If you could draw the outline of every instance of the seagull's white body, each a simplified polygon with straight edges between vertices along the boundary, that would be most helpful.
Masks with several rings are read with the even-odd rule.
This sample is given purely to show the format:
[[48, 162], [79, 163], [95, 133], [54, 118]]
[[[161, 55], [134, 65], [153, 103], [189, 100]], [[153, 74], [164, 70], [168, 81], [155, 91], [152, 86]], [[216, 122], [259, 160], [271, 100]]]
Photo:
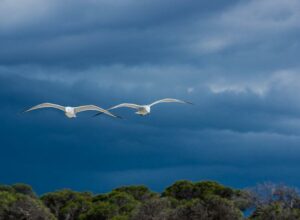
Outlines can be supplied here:
[[151, 110], [151, 106], [149, 105], [144, 105], [139, 107], [137, 112], [134, 113], [141, 115], [142, 116], [144, 116], [150, 114]]
[[[181, 103], [192, 104], [192, 103], [176, 99], [168, 98], [163, 99], [159, 100], [147, 105], [141, 105], [130, 103], [123, 103], [112, 107], [107, 110], [110, 110], [118, 108], [125, 107], [132, 108], [137, 110], [135, 113], [142, 116], [146, 116], [146, 115], [150, 114], [152, 106], [161, 103], [167, 103], [174, 102]], [[99, 112], [97, 115], [101, 114], [103, 114]]]
[[54, 108], [63, 111], [68, 118], [75, 118], [77, 113], [84, 111], [97, 111], [108, 115], [112, 117], [118, 117], [109, 112], [109, 111], [99, 107], [95, 105], [87, 105], [75, 107], [66, 106], [68, 107], [66, 107], [59, 105], [51, 103], [43, 103], [38, 105], [37, 105], [25, 111], [26, 112], [38, 109], [45, 108]]
[[65, 115], [69, 118], [75, 118], [76, 116], [76, 115], [75, 111], [73, 107], [68, 107], [70, 106], [66, 107], [65, 108]]

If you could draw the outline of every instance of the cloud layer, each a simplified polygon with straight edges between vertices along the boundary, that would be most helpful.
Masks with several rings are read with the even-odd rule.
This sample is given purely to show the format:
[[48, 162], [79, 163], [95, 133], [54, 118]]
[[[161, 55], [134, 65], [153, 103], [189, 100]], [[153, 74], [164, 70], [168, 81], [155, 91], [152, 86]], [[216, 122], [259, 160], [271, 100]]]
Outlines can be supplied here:
[[[220, 1], [218, 5], [205, 1], [137, 1], [133, 0], [119, 1], [44, 1], [29, 0], [22, 4], [17, 1], [5, 0], [0, 3], [0, 95], [1, 146], [0, 165], [7, 168], [0, 176], [2, 183], [25, 182], [32, 184], [40, 192], [66, 187], [82, 190], [105, 191], [122, 184], [147, 184], [155, 190], [160, 190], [175, 180], [185, 178], [196, 180], [213, 179], [231, 185], [242, 187], [269, 180], [300, 186], [298, 170], [300, 112], [298, 93], [300, 83], [299, 48], [299, 2], [295, 0], [282, 1], [278, 0]], [[148, 118], [135, 117], [129, 109], [116, 110], [116, 114], [122, 114], [127, 120], [115, 120], [105, 117], [91, 118], [89, 113], [84, 113], [74, 120], [67, 120], [60, 112], [43, 110], [25, 114], [18, 114], [24, 109], [40, 102], [53, 102], [71, 106], [92, 103], [107, 107], [122, 102], [147, 103], [165, 97], [179, 98], [194, 102], [195, 106], [178, 105], [174, 104], [157, 106]]]

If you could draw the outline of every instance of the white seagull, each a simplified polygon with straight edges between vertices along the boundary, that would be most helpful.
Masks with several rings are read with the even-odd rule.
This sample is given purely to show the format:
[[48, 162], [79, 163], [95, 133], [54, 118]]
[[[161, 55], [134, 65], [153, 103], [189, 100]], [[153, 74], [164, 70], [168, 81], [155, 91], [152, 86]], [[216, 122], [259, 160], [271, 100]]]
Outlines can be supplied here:
[[95, 105], [85, 105], [76, 107], [72, 107], [68, 106], [67, 107], [56, 104], [50, 103], [44, 103], [37, 105], [25, 111], [26, 112], [27, 112], [38, 109], [45, 108], [54, 108], [63, 111], [68, 118], [75, 118], [77, 113], [85, 111], [97, 111], [108, 115], [112, 117], [118, 117], [119, 119], [119, 116], [114, 115], [107, 110], [101, 108]]
[[[137, 110], [136, 114], [143, 116], [150, 114], [152, 106], [161, 103], [167, 103], [174, 102], [188, 104], [193, 104], [190, 102], [184, 101], [176, 99], [169, 98], [165, 98], [165, 99], [158, 100], [150, 104], [146, 105], [141, 105], [129, 103], [123, 103], [112, 107], [106, 110], [110, 110], [118, 108], [125, 107], [132, 108]], [[95, 115], [96, 116], [103, 113], [101, 112], [100, 112]]]

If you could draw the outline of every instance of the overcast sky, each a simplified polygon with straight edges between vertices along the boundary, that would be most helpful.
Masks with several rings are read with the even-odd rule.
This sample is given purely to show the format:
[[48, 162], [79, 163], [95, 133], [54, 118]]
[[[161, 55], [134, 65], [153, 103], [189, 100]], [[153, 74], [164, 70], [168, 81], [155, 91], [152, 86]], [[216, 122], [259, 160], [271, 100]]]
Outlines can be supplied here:
[[[300, 62], [300, 0], [223, 0], [219, 1], [177, 0], [64, 0], [1, 0], [0, 5], [0, 164], [0, 182], [8, 184], [18, 182], [29, 183], [40, 193], [63, 188], [104, 192], [121, 185], [134, 184], [144, 184], [158, 192], [178, 179], [201, 180], [215, 180], [234, 187], [247, 187], [263, 181], [282, 182], [300, 188]], [[92, 118], [93, 113], [82, 113], [75, 119], [70, 120], [60, 112], [53, 110], [44, 110], [20, 114], [25, 109], [42, 102], [52, 102], [70, 106], [93, 104], [106, 108], [121, 102], [129, 102], [145, 104], [164, 97], [178, 98], [192, 102], [196, 105], [164, 104], [153, 107], [151, 116], [143, 117], [136, 116], [131, 109], [115, 109], [115, 113], [124, 116], [124, 121], [103, 116]]]

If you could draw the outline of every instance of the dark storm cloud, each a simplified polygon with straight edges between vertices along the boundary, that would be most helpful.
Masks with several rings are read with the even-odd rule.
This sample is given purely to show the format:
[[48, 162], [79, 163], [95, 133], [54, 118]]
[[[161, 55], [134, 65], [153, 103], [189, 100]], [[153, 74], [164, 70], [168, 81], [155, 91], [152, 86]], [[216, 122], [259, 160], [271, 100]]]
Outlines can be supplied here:
[[[121, 99], [142, 102], [144, 97], [135, 96], [135, 92], [141, 88], [121, 86], [110, 95], [111, 89], [89, 81], [81, 83], [76, 81], [69, 83], [56, 81], [33, 74], [35, 78], [2, 74], [1, 79], [1, 104], [2, 140], [6, 145], [1, 156], [1, 164], [10, 166], [13, 173], [18, 173], [20, 169], [26, 169], [25, 173], [18, 177], [23, 181], [29, 182], [35, 185], [38, 179], [34, 176], [44, 172], [50, 175], [44, 182], [52, 188], [59, 188], [69, 184], [79, 189], [87, 189], [88, 182], [92, 180], [104, 183], [100, 186], [96, 182], [91, 186], [93, 190], [98, 191], [105, 190], [118, 184], [134, 183], [135, 176], [144, 173], [145, 178], [138, 181], [148, 183], [157, 190], [161, 190], [163, 183], [168, 183], [176, 178], [213, 178], [230, 183], [226, 178], [217, 177], [208, 173], [193, 177], [191, 167], [198, 167], [197, 170], [202, 170], [204, 166], [211, 170], [224, 166], [229, 168], [220, 169], [230, 175], [255, 164], [256, 169], [260, 169], [266, 165], [271, 166], [292, 166], [297, 165], [297, 161], [299, 138], [293, 134], [298, 134], [298, 126], [286, 126], [289, 120], [295, 122], [296, 113], [290, 110], [297, 109], [297, 103], [291, 106], [285, 104], [285, 95], [273, 100], [274, 91], [281, 89], [280, 85], [275, 85], [270, 89], [271, 93], [263, 97], [250, 91], [238, 92], [225, 92], [215, 93], [207, 87], [198, 88], [190, 98], [197, 104], [193, 106], [177, 105], [155, 107], [151, 116], [144, 118], [134, 117], [127, 110], [115, 111], [125, 116], [126, 120], [117, 120], [105, 117], [91, 118], [91, 114], [83, 114], [75, 120], [68, 120], [60, 112], [43, 110], [26, 114], [18, 114], [24, 108], [45, 101], [75, 105], [83, 103], [96, 103], [104, 107], [114, 104]], [[177, 173], [164, 179], [162, 184], [155, 183], [147, 178], [147, 174], [155, 175], [162, 174], [172, 169]], [[18, 180], [15, 175], [3, 172], [1, 177], [13, 182]], [[151, 93], [144, 88], [143, 93], [151, 95], [145, 99], [150, 101], [155, 99], [158, 93]], [[80, 183], [73, 185], [74, 175], [78, 175], [78, 178], [86, 178]], [[58, 176], [63, 179], [59, 182], [53, 182], [51, 179]], [[249, 184], [246, 180], [239, 184], [243, 186]], [[126, 179], [115, 179], [114, 174]], [[159, 88], [154, 86], [149, 90], [154, 91]], [[62, 171], [70, 174], [62, 177]], [[176, 89], [171, 89], [170, 93], [176, 93]], [[44, 188], [37, 186], [43, 192]], [[283, 89], [286, 93], [288, 88]]]
[[[66, 187], [84, 190], [104, 191], [123, 184], [148, 184], [158, 191], [178, 178], [203, 179], [213, 179], [237, 186], [245, 186], [266, 180], [280, 181], [289, 178], [289, 183], [300, 186], [298, 178], [299, 132], [300, 108], [298, 94], [300, 81], [298, 60], [299, 54], [299, 2], [295, 0], [283, 1], [278, 0], [220, 1], [216, 4], [208, 1], [91, 1], [44, 1], [29, 0], [22, 4], [17, 1], [1, 1], [0, 6], [0, 97], [1, 145], [0, 166], [10, 168], [0, 173], [0, 180], [7, 183], [18, 182], [30, 183], [41, 192]], [[195, 106], [175, 104], [155, 106], [150, 116], [143, 118], [135, 116], [129, 109], [119, 109], [114, 112], [123, 116], [126, 120], [117, 120], [103, 116], [92, 118], [93, 113], [83, 113], [75, 120], [68, 120], [61, 112], [46, 110], [20, 114], [22, 110], [41, 102], [50, 102], [73, 106], [93, 103], [105, 108], [123, 101], [145, 104], [164, 97], [172, 97], [194, 102]]]
[[[228, 5], [229, 1], [222, 1], [217, 4], [213, 4], [203, 1], [151, 1], [74, 1], [70, 2], [52, 1], [41, 1], [29, 0], [30, 4], [21, 4], [16, 1], [4, 1], [1, 6], [2, 18], [0, 24], [1, 49], [0, 59], [4, 64], [27, 63], [59, 64], [72, 66], [80, 64], [119, 63], [156, 62], [161, 59], [165, 59], [173, 53], [179, 53], [185, 31], [185, 26], [197, 19], [198, 20], [208, 16], [212, 13], [220, 10]], [[17, 14], [13, 19], [4, 19], [11, 14]]]
[[[140, 65], [146, 63], [157, 65], [189, 64], [215, 70], [226, 69], [226, 75], [253, 75], [253, 65], [256, 71], [265, 72], [289, 68], [298, 64], [299, 38], [299, 3], [294, 0], [273, 2], [269, 0], [259, 1], [255, 0], [242, 2], [236, 1], [220, 1], [216, 4], [205, 1], [166, 1], [162, 2], [154, 1], [71, 1], [42, 1], [28, 0], [27, 4], [21, 4], [16, 1], [3, 1], [0, 7], [2, 19], [0, 19], [0, 37], [1, 43], [0, 62], [7, 65], [24, 64], [35, 64], [57, 66], [67, 66], [74, 69], [81, 67], [106, 64]], [[10, 14], [14, 14], [14, 19], [8, 19]]]

